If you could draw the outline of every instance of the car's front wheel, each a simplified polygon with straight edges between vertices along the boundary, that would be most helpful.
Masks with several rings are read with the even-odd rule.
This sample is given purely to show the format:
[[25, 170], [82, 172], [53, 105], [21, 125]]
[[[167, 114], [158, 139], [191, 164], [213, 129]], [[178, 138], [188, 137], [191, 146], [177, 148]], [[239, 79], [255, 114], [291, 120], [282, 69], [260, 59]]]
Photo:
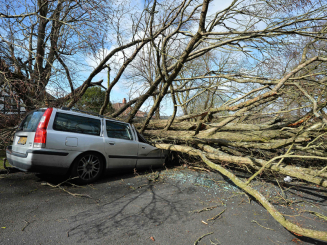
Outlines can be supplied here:
[[72, 168], [72, 177], [79, 177], [75, 180], [80, 184], [87, 184], [91, 183], [95, 181], [100, 177], [104, 167], [104, 163], [101, 156], [99, 154], [93, 153], [87, 153], [79, 156], [74, 162]]

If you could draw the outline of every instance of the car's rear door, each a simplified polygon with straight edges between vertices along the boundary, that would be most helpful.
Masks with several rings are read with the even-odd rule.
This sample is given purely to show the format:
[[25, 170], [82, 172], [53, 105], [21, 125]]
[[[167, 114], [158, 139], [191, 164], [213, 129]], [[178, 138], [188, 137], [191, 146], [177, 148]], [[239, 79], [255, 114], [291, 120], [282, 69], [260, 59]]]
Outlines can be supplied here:
[[48, 129], [48, 138], [52, 139], [47, 142], [47, 148], [51, 149], [73, 151], [78, 152], [82, 152], [94, 150], [103, 153], [103, 139], [101, 136], [101, 119], [93, 116], [78, 113], [69, 111], [68, 112], [62, 111], [58, 111], [55, 116], [52, 127], [50, 126]]
[[138, 154], [138, 143], [133, 135], [129, 124], [110, 120], [105, 120], [106, 133], [105, 138], [105, 150], [109, 158], [108, 168], [127, 168], [131, 169], [136, 167], [136, 165]]

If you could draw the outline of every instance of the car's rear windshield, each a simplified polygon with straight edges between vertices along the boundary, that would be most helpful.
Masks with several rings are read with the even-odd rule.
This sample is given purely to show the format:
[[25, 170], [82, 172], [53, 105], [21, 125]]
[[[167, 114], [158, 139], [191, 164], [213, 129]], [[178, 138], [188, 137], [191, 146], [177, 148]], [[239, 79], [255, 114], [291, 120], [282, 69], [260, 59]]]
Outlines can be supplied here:
[[33, 111], [26, 116], [23, 120], [19, 127], [18, 131], [29, 132], [35, 132], [39, 123], [40, 120], [43, 115], [45, 110], [35, 110], [37, 111]]

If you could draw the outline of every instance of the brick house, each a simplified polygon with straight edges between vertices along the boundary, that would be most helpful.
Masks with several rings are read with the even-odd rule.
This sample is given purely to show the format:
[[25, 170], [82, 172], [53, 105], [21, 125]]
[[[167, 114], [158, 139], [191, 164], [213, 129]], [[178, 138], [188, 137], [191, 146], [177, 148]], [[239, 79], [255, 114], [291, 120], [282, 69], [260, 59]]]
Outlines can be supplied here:
[[[116, 111], [123, 107], [127, 102], [125, 97], [122, 102], [123, 103], [116, 103], [112, 104], [113, 109]], [[137, 112], [135, 115], [135, 117], [139, 118], [143, 118], [147, 116], [147, 113], [146, 112], [138, 111]], [[132, 109], [132, 107], [128, 107], [121, 115], [121, 116], [125, 117], [129, 115]]]

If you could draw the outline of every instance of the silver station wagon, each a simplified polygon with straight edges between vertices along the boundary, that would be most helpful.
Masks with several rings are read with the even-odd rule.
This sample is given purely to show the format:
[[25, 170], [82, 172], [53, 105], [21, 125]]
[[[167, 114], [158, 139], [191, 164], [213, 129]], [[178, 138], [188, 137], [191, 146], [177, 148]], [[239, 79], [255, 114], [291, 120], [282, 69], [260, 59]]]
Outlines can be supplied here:
[[21, 123], [15, 135], [13, 144], [6, 149], [6, 156], [9, 163], [14, 167], [23, 171], [56, 174], [65, 174], [70, 173], [72, 177], [79, 177], [78, 181], [83, 184], [87, 184], [96, 181], [104, 172], [116, 169], [134, 169], [163, 166], [167, 152], [152, 146], [137, 131], [133, 125], [119, 121], [66, 109], [47, 108], [33, 111], [28, 114]]

